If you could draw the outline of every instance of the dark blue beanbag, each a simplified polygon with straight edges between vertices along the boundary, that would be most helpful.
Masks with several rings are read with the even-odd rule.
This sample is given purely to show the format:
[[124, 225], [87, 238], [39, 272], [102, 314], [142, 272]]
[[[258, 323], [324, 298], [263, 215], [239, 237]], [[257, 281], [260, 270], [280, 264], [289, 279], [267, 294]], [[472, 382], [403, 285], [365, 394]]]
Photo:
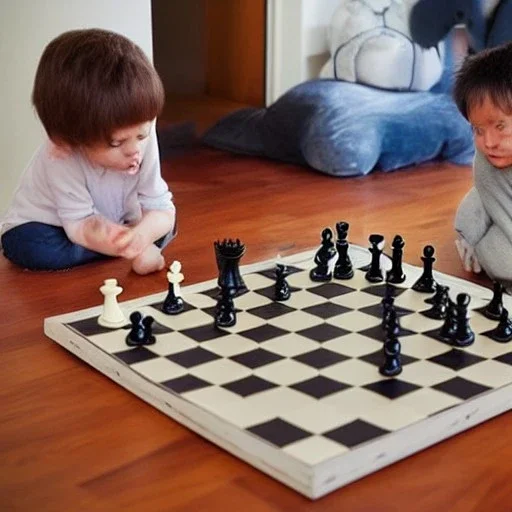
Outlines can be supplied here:
[[348, 176], [365, 175], [376, 169], [388, 171], [437, 159], [463, 165], [471, 164], [474, 149], [470, 126], [458, 111], [449, 94], [429, 92], [391, 92], [352, 83], [330, 80], [314, 80], [298, 84], [267, 108], [251, 108], [239, 110], [223, 118], [203, 135], [203, 141], [206, 145], [229, 151], [248, 155], [263, 156], [273, 159], [308, 166], [318, 171], [335, 176]]

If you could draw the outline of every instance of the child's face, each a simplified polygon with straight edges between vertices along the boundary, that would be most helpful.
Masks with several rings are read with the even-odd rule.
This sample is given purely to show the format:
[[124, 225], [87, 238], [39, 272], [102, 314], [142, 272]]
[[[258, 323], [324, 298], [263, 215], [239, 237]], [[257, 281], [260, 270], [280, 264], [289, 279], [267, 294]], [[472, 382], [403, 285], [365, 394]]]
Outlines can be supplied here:
[[112, 135], [111, 140], [107, 142], [98, 142], [83, 149], [86, 156], [94, 166], [128, 173], [129, 174], [136, 174], [140, 167], [149, 138], [151, 122], [144, 123], [116, 130]]
[[482, 103], [471, 106], [468, 113], [469, 120], [473, 128], [474, 139], [476, 148], [485, 156], [494, 167], [502, 169], [512, 166], [512, 115], [506, 114], [499, 108], [486, 96]]

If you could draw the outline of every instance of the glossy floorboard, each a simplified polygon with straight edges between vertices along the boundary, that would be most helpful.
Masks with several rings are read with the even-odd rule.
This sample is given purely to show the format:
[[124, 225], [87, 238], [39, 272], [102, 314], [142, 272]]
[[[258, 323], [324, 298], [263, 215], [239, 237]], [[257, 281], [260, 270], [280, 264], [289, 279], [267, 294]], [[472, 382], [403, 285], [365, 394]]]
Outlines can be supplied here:
[[[0, 374], [2, 381], [0, 396], [0, 509], [20, 511], [101, 510], [152, 510], [341, 511], [449, 510], [453, 512], [504, 511], [512, 509], [512, 413], [508, 413], [361, 480], [313, 503], [186, 430], [43, 336], [43, 318], [101, 303], [98, 287], [105, 278], [116, 277], [124, 287], [123, 300], [161, 291], [166, 287], [165, 272], [141, 278], [131, 272], [127, 262], [112, 260], [60, 273], [36, 273], [19, 270], [0, 257]], [[418, 265], [424, 244], [436, 246], [436, 269], [470, 279], [460, 267], [453, 243], [453, 218], [457, 205], [471, 183], [471, 169], [438, 164], [386, 174], [378, 173], [363, 178], [333, 179], [303, 168], [206, 150], [197, 150], [174, 158], [164, 164], [164, 174], [174, 192], [179, 212], [179, 237], [165, 252], [167, 260], [180, 259], [188, 284], [215, 277], [216, 268], [212, 244], [217, 238], [238, 237], [248, 245], [243, 264], [317, 247], [322, 228], [343, 219], [351, 223], [350, 241], [365, 246], [369, 233], [380, 232], [389, 240], [398, 232], [406, 239], [405, 261]]]

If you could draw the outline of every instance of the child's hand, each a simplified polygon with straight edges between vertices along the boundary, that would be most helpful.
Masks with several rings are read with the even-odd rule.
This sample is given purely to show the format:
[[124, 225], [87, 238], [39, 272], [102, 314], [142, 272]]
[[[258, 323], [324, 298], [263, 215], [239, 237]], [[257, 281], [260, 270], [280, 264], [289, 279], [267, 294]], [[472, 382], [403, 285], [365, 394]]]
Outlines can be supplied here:
[[482, 269], [476, 255], [475, 250], [464, 238], [460, 237], [455, 241], [455, 244], [465, 271], [469, 272], [480, 273]]
[[119, 256], [132, 260], [141, 254], [151, 243], [147, 236], [144, 236], [140, 231], [135, 228], [129, 228], [125, 227], [125, 231], [119, 233], [113, 240], [114, 245]]

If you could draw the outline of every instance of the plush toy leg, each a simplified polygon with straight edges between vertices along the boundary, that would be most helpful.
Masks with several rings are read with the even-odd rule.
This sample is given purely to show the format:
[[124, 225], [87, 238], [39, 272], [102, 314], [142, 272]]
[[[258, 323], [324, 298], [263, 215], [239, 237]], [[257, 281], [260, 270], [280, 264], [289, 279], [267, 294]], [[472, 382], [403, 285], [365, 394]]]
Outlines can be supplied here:
[[410, 18], [410, 29], [413, 40], [425, 49], [436, 45], [445, 38], [452, 28], [457, 24], [465, 24], [468, 28], [471, 47], [477, 52], [485, 47], [485, 39], [486, 25], [480, 0], [452, 0], [448, 2], [444, 0], [420, 0], [412, 7]]

